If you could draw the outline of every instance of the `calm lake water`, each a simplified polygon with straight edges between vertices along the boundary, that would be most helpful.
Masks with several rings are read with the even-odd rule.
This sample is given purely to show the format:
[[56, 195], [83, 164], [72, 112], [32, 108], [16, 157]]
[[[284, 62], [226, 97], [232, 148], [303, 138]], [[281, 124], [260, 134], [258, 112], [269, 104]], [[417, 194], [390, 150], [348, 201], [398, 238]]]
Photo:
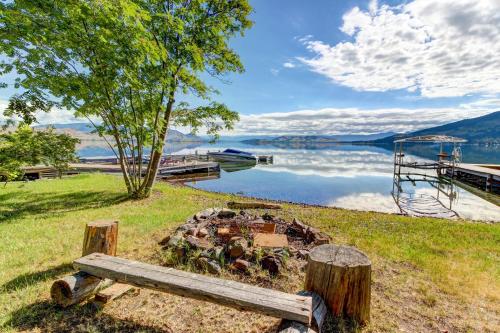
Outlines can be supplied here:
[[[500, 221], [500, 207], [473, 194], [453, 184], [442, 184], [435, 182], [419, 181], [415, 182], [403, 181], [393, 188], [393, 157], [391, 147], [385, 147], [350, 145], [333, 145], [319, 149], [264, 146], [253, 146], [235, 142], [221, 142], [213, 144], [170, 146], [168, 153], [181, 154], [222, 150], [226, 148], [236, 148], [251, 152], [257, 155], [274, 155], [274, 163], [269, 165], [261, 164], [236, 171], [223, 165], [219, 179], [187, 183], [187, 185], [204, 190], [231, 193], [260, 198], [362, 210], [398, 213], [405, 212], [414, 215], [431, 213], [436, 215], [453, 217], [456, 213], [459, 217], [479, 220]], [[463, 162], [500, 164], [500, 147], [483, 147], [462, 145]], [[421, 145], [407, 148], [410, 160], [434, 159], [440, 148], [434, 145]], [[80, 151], [81, 155], [105, 155], [94, 150]]]

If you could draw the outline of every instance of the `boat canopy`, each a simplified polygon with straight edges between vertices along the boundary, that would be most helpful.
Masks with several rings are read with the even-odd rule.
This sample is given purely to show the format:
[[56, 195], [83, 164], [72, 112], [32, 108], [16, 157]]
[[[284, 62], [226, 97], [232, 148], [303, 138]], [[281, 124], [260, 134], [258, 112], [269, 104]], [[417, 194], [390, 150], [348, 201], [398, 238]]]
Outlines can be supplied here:
[[248, 156], [252, 156], [252, 154], [251, 153], [238, 150], [234, 149], [228, 149], [224, 150], [224, 153], [239, 154]]
[[434, 143], [463, 143], [467, 142], [467, 140], [461, 138], [443, 135], [427, 135], [423, 136], [418, 136], [399, 139], [394, 141], [394, 143], [414, 142], [421, 143], [429, 142]]

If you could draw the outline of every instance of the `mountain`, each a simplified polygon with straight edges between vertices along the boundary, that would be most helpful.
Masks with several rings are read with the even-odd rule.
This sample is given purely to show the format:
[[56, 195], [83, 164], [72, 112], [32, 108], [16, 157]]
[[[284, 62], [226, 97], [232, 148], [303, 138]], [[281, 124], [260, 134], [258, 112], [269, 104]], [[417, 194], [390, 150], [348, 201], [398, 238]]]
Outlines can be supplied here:
[[[70, 123], [68, 124], [63, 124], [41, 125], [35, 126], [35, 128], [45, 129], [49, 126], [55, 127], [56, 131], [63, 133], [66, 133], [80, 139], [82, 141], [103, 141], [97, 134], [93, 133], [94, 128], [90, 124], [86, 123]], [[205, 140], [195, 135], [191, 134], [184, 134], [176, 130], [170, 129], [167, 135], [167, 142], [204, 142]]]
[[385, 137], [394, 135], [394, 133], [377, 133], [379, 134], [363, 135], [306, 135], [302, 136], [298, 135], [292, 135], [275, 137], [259, 138], [244, 140], [240, 142], [255, 145], [270, 145], [281, 146], [288, 145], [292, 146], [317, 145], [323, 145], [343, 143], [347, 143], [355, 141], [369, 141], [379, 139]]
[[487, 115], [475, 118], [467, 119], [439, 126], [413, 132], [404, 134], [399, 134], [375, 140], [370, 143], [384, 143], [382, 144], [392, 143], [396, 139], [408, 137], [428, 135], [444, 135], [457, 137], [465, 139], [471, 144], [500, 144], [500, 110]]

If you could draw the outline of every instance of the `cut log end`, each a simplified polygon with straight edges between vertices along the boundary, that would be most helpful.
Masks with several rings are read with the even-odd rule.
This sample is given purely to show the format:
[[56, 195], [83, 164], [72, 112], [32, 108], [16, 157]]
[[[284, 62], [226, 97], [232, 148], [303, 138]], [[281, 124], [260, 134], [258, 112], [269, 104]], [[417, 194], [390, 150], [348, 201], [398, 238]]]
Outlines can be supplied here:
[[101, 289], [111, 285], [113, 281], [107, 279], [103, 280], [94, 276], [81, 272], [76, 273], [55, 281], [52, 286], [50, 291], [51, 297], [55, 303], [62, 307], [66, 307], [83, 301], [96, 293]]

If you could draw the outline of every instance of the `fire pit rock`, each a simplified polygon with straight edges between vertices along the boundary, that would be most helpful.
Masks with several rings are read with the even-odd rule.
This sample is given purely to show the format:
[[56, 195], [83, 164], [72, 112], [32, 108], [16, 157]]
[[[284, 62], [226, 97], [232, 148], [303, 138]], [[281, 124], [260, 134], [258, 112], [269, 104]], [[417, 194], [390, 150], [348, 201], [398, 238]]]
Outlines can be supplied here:
[[329, 236], [312, 227], [305, 224], [296, 219], [290, 222], [266, 213], [260, 216], [253, 215], [245, 211], [237, 212], [229, 209], [215, 208], [210, 208], [197, 213], [176, 229], [172, 235], [168, 236], [160, 242], [164, 249], [177, 255], [180, 262], [194, 261], [194, 266], [214, 274], [219, 274], [222, 268], [226, 267], [236, 271], [248, 273], [251, 266], [260, 267], [273, 275], [279, 274], [282, 268], [286, 266], [287, 259], [291, 257], [303, 261], [307, 259], [308, 251], [314, 246], [330, 242]]

